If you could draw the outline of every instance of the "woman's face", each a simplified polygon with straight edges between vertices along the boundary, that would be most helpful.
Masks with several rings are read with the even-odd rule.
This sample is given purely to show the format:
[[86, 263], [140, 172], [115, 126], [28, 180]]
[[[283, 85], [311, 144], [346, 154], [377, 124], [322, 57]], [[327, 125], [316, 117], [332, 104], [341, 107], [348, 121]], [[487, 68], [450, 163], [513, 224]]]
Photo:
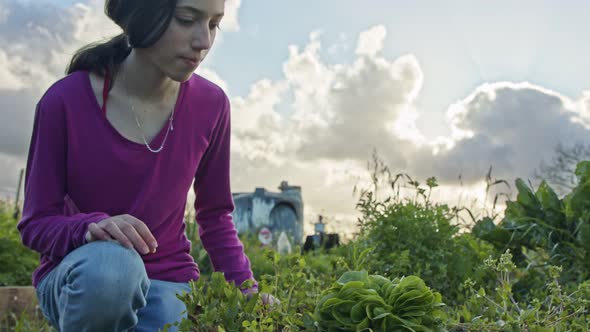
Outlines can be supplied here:
[[173, 80], [181, 82], [188, 79], [208, 53], [214, 42], [218, 28], [224, 13], [224, 0], [178, 0], [170, 25], [158, 41], [150, 47], [145, 49], [138, 49], [139, 53], [143, 53], [152, 63]]

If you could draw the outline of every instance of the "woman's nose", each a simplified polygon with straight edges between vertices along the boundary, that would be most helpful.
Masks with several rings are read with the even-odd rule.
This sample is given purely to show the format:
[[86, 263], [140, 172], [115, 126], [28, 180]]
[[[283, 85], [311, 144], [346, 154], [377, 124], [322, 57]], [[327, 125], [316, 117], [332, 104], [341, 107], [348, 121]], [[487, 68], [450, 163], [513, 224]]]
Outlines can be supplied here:
[[211, 48], [211, 31], [208, 26], [209, 25], [203, 24], [199, 24], [195, 29], [193, 36], [192, 45], [193, 49], [200, 50], [206, 50]]

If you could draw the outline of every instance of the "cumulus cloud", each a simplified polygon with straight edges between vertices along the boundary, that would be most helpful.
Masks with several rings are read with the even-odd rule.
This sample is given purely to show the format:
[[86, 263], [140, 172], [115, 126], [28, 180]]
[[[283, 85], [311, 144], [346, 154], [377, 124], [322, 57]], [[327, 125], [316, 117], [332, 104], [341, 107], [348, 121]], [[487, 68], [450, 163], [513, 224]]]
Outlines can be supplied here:
[[0, 4], [0, 23], [4, 23], [7, 19], [10, 14], [10, 10], [3, 4]]
[[[350, 194], [355, 180], [365, 186], [370, 184], [366, 163], [375, 148], [393, 173], [407, 173], [422, 182], [428, 177], [435, 175], [442, 185], [434, 196], [452, 204], [459, 203], [459, 192], [476, 200], [485, 199], [485, 183], [483, 179], [491, 166], [494, 178], [513, 182], [516, 177], [531, 179], [541, 161], [551, 156], [556, 145], [561, 142], [565, 144], [581, 141], [589, 144], [590, 93], [585, 93], [581, 100], [573, 100], [561, 94], [530, 83], [495, 82], [474, 87], [473, 93], [448, 106], [446, 125], [452, 134], [445, 137], [432, 137], [416, 128], [422, 112], [414, 103], [422, 88], [424, 76], [418, 59], [412, 53], [388, 60], [380, 52], [386, 32], [381, 25], [360, 33], [357, 44], [356, 59], [348, 64], [328, 64], [321, 57], [321, 32], [312, 32], [307, 46], [289, 46], [289, 57], [283, 65], [284, 78], [275, 82], [264, 80], [256, 83], [248, 97], [237, 99], [238, 111], [248, 119], [237, 118], [234, 125], [240, 133], [235, 138], [237, 148], [233, 150], [239, 162], [257, 166], [246, 171], [265, 184], [271, 174], [282, 174], [304, 188], [307, 200], [316, 207], [323, 206], [332, 214], [348, 215], [349, 224], [354, 220], [354, 199]], [[286, 106], [291, 112], [278, 112]], [[253, 163], [252, 155], [260, 159]], [[493, 198], [494, 190], [487, 198]]]
[[[248, 128], [257, 135], [278, 134], [289, 138], [289, 145], [275, 150], [288, 157], [287, 161], [314, 162], [319, 159], [342, 161], [355, 160], [364, 163], [373, 147], [379, 147], [390, 152], [403, 150], [398, 147], [408, 139], [421, 140], [413, 123], [417, 113], [410, 107], [423, 83], [423, 75], [417, 59], [412, 54], [390, 61], [376, 54], [376, 48], [369, 52], [363, 53], [350, 65], [324, 63], [320, 56], [321, 45], [319, 32], [312, 32], [309, 43], [302, 49], [294, 45], [289, 47], [289, 58], [283, 65], [284, 79], [276, 82], [259, 82], [267, 87], [288, 85], [289, 92], [294, 97], [288, 106], [292, 112], [282, 115], [283, 121], [277, 119], [276, 107], [280, 104], [274, 97], [273, 108], [245, 107], [244, 114], [249, 114]], [[369, 40], [382, 40], [386, 31], [380, 26], [361, 33], [358, 43], [358, 49], [367, 46]], [[264, 130], [260, 130], [262, 125], [255, 114], [263, 112], [269, 117], [274, 111], [275, 117], [274, 122], [268, 122]], [[401, 153], [395, 153], [397, 164], [404, 164], [407, 158]], [[264, 99], [266, 95], [251, 93], [249, 99]], [[282, 141], [271, 139], [266, 143], [276, 147]], [[237, 121], [235, 128], [241, 128], [243, 132], [250, 132]], [[260, 153], [268, 158], [278, 159], [278, 155]], [[243, 140], [248, 140], [247, 134]], [[396, 126], [401, 130], [394, 130]]]
[[280, 115], [273, 111], [274, 107], [280, 102], [282, 93], [287, 89], [283, 81], [275, 85], [268, 80], [262, 80], [253, 85], [247, 98], [236, 97], [232, 102], [233, 108], [233, 123], [237, 124], [233, 132], [234, 151], [237, 151], [249, 161], [262, 160], [278, 166], [286, 162], [285, 152], [289, 149], [287, 145], [293, 137], [291, 132], [282, 129], [286, 127]]
[[574, 116], [573, 121], [582, 124], [586, 128], [590, 128], [590, 91], [585, 91], [582, 97], [576, 106], [577, 112]]
[[[551, 157], [556, 145], [561, 142], [567, 145], [576, 142], [590, 142], [588, 138], [589, 128], [582, 124], [589, 120], [584, 110], [574, 101], [556, 92], [528, 83], [501, 83], [485, 84], [479, 87], [469, 96], [451, 106], [447, 114], [454, 138], [448, 148], [434, 157], [427, 155], [422, 155], [413, 166], [423, 172], [437, 173], [447, 179], [461, 171], [466, 181], [476, 181], [491, 164], [496, 175], [510, 180], [516, 177], [532, 178], [532, 173], [542, 160]], [[431, 166], [424, 161], [437, 160], [436, 167]]]
[[[237, 121], [235, 127], [243, 133], [244, 141], [255, 140], [249, 136], [271, 135], [272, 139], [265, 141], [266, 151], [261, 151], [260, 155], [268, 159], [293, 161], [290, 154], [300, 161], [312, 161], [319, 158], [341, 160], [349, 159], [364, 160], [373, 146], [386, 146], [400, 140], [391, 128], [395, 123], [407, 110], [407, 105], [412, 101], [422, 85], [422, 73], [415, 57], [408, 55], [391, 62], [381, 57], [361, 56], [350, 66], [325, 64], [321, 61], [320, 54], [321, 45], [319, 32], [315, 32], [310, 35], [310, 42], [301, 51], [295, 44], [289, 47], [290, 56], [283, 66], [284, 79], [276, 82], [262, 81], [256, 84], [248, 99], [251, 105], [245, 105], [241, 99], [237, 101], [239, 113], [248, 114], [248, 120], [243, 123]], [[275, 107], [280, 104], [275, 91], [283, 91], [286, 84], [294, 99], [288, 106], [291, 111], [281, 121]], [[261, 94], [259, 90], [262, 85], [273, 93]], [[379, 29], [373, 29], [372, 32], [379, 35], [383, 32]], [[240, 153], [252, 155], [253, 151], [249, 150]], [[264, 107], [253, 105], [263, 103]], [[284, 145], [286, 137], [289, 145]], [[371, 38], [365, 34], [364, 39]]]
[[[74, 53], [80, 48], [92, 42], [105, 40], [122, 32], [104, 13], [104, 0], [90, 0], [82, 1], [68, 7], [51, 1], [33, 1], [5, 0], [0, 2], [0, 117], [0, 164], [2, 171], [0, 175], [0, 188], [17, 187], [16, 178], [20, 168], [25, 167], [27, 151], [31, 133], [35, 105], [42, 95], [55, 81], [64, 76], [66, 67]], [[229, 0], [227, 4], [225, 29], [231, 31], [239, 30], [237, 18], [241, 0]], [[201, 72], [215, 82], [227, 89], [227, 85], [212, 71], [202, 67]]]
[[[472, 94], [449, 106], [447, 113], [448, 124], [452, 134], [448, 137], [430, 137], [417, 129], [416, 122], [421, 116], [413, 101], [423, 85], [423, 74], [418, 60], [412, 55], [404, 55], [390, 61], [377, 54], [378, 46], [367, 52], [357, 52], [358, 58], [349, 65], [323, 63], [320, 55], [321, 43], [318, 33], [312, 33], [308, 44], [301, 50], [296, 46], [291, 46], [289, 59], [283, 64], [285, 79], [280, 82], [260, 82], [266, 86], [287, 84], [294, 97], [291, 114], [283, 115], [288, 121], [280, 121], [276, 112], [277, 100], [263, 108], [251, 106], [250, 111], [262, 110], [269, 118], [274, 111], [274, 120], [269, 124], [288, 123], [290, 130], [298, 133], [297, 141], [291, 142], [289, 150], [279, 149], [283, 153], [293, 153], [299, 161], [334, 160], [365, 160], [373, 147], [380, 151], [394, 168], [416, 172], [419, 176], [438, 175], [447, 180], [454, 180], [461, 171], [465, 171], [464, 181], [477, 181], [494, 164], [503, 176], [529, 176], [540, 160], [548, 155], [559, 141], [588, 141], [588, 109], [590, 94], [586, 93], [581, 101], [577, 102], [555, 92], [533, 84], [502, 82], [477, 86]], [[358, 50], [369, 40], [382, 40], [385, 33], [382, 26], [360, 33]], [[283, 130], [276, 125], [261, 127], [256, 116], [246, 126], [254, 131], [262, 128], [264, 133]], [[263, 99], [265, 95], [252, 93], [250, 98]]]
[[229, 87], [227, 83], [215, 72], [208, 68], [199, 66], [196, 71], [197, 74], [216, 84], [217, 85], [222, 89], [227, 92], [229, 91]]
[[0, 184], [0, 200], [5, 200], [14, 201], [17, 186], [19, 178], [19, 170], [23, 167], [21, 159], [16, 157], [13, 155], [0, 152], [0, 170], [2, 170], [2, 176]]
[[[302, 187], [307, 210], [306, 219], [313, 213], [324, 213], [338, 218], [344, 228], [354, 225], [356, 213], [352, 187], [357, 182], [366, 187], [371, 181], [365, 165], [375, 148], [393, 173], [407, 173], [423, 182], [427, 177], [436, 176], [443, 186], [439, 190], [443, 199], [462, 189], [456, 186], [460, 174], [464, 182], [463, 190], [469, 195], [482, 198], [482, 179], [491, 165], [495, 176], [512, 182], [515, 177], [530, 178], [541, 160], [551, 155], [557, 143], [589, 142], [590, 114], [590, 92], [585, 92], [579, 100], [573, 100], [561, 94], [530, 83], [495, 82], [473, 87], [473, 92], [458, 101], [449, 103], [446, 125], [452, 134], [444, 137], [432, 137], [418, 129], [420, 121], [429, 121], [415, 102], [423, 87], [424, 75], [418, 58], [411, 53], [388, 58], [382, 52], [387, 32], [384, 26], [378, 25], [360, 33], [354, 47], [341, 48], [355, 53], [351, 63], [327, 63], [322, 57], [322, 50], [334, 50], [334, 45], [322, 45], [322, 32], [312, 32], [306, 45], [289, 45], [289, 56], [282, 65], [283, 77], [277, 80], [263, 79], [253, 84], [245, 96], [233, 95], [228, 84], [217, 73], [202, 67], [198, 72], [229, 92], [232, 105], [232, 182], [236, 191], [249, 191], [260, 185], [274, 191], [283, 179]], [[0, 4], [0, 97], [3, 119], [0, 123], [0, 163], [4, 171], [0, 180], [0, 188], [15, 186], [19, 167], [23, 167], [32, 124], [33, 108], [41, 93], [63, 73], [67, 62], [76, 49], [88, 42], [115, 35], [119, 30], [102, 14], [102, 1], [94, 0], [67, 8], [51, 5], [8, 0]], [[224, 30], [238, 31], [237, 16], [241, 1], [232, 0], [227, 2]]]
[[223, 19], [223, 23], [221, 25], [223, 31], [229, 31], [236, 32], [240, 30], [239, 22], [238, 18], [239, 10], [241, 6], [241, 0], [227, 0], [225, 7], [225, 14]]
[[120, 30], [103, 14], [101, 1], [93, 0], [85, 4], [81, 3], [66, 8], [50, 3], [26, 2], [14, 0], [7, 0], [4, 5], [5, 10], [10, 13], [0, 24], [0, 61], [2, 65], [0, 90], [15, 90], [26, 89], [38, 92], [43, 91], [58, 78], [62, 76], [71, 57], [77, 49], [91, 42], [115, 35]]
[[386, 34], [386, 29], [382, 24], [377, 26], [373, 27], [366, 31], [361, 32], [356, 52], [357, 55], [363, 55], [374, 56], [383, 49], [384, 41]]
[[0, 5], [0, 100], [2, 121], [0, 121], [0, 155], [2, 170], [0, 174], [0, 188], [16, 188], [19, 169], [25, 167], [27, 151], [32, 128], [35, 105], [45, 90], [63, 74], [68, 61], [77, 49], [88, 43], [116, 33], [115, 25], [109, 22], [102, 13], [102, 1], [93, 0], [85, 4], [81, 3], [65, 8], [53, 3], [26, 2], [14, 0], [5, 0]]

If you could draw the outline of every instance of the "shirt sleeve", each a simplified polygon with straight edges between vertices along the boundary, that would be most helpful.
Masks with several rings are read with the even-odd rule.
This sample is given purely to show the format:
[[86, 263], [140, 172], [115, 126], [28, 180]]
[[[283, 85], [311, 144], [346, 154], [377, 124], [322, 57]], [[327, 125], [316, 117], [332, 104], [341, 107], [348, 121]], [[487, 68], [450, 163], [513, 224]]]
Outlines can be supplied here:
[[65, 110], [61, 97], [47, 93], [37, 104], [35, 112], [32, 135], [29, 148], [25, 179], [23, 211], [22, 217], [17, 225], [22, 241], [25, 246], [46, 256], [55, 261], [59, 261], [70, 252], [85, 243], [84, 237], [88, 224], [98, 222], [110, 216], [102, 212], [84, 213], [78, 213], [67, 216], [64, 211], [65, 199], [67, 192], [67, 131]]
[[222, 111], [213, 132], [208, 148], [199, 164], [194, 183], [196, 220], [199, 226], [199, 235], [205, 249], [209, 255], [214, 270], [223, 272], [226, 280], [230, 282], [234, 281], [238, 287], [248, 279], [253, 280], [254, 285], [251, 289], [242, 291], [257, 291], [258, 284], [254, 278], [251, 269], [249, 260], [244, 251], [243, 245], [239, 239], [231, 214], [234, 209], [234, 204], [231, 191], [230, 180], [230, 140], [231, 136], [230, 105], [227, 96], [223, 93]]

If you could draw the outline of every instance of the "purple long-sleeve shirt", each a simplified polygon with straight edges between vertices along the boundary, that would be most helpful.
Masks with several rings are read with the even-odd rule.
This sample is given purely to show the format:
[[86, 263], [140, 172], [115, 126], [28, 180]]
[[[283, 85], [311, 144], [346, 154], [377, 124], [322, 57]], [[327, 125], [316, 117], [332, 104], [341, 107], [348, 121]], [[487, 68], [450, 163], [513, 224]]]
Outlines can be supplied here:
[[[148, 226], [158, 243], [157, 253], [142, 256], [149, 278], [177, 282], [186, 282], [199, 279], [199, 269], [190, 254], [191, 243], [185, 235], [184, 215], [188, 191], [194, 182], [196, 218], [202, 243], [208, 253], [215, 270], [224, 272], [226, 279], [239, 285], [248, 278], [254, 280], [249, 262], [232, 221], [231, 213], [234, 208], [230, 185], [230, 105], [227, 96], [218, 86], [195, 74], [181, 86], [174, 114], [173, 127], [161, 152], [152, 153], [142, 144], [127, 139], [114, 128], [102, 112], [91, 86], [88, 71], [78, 71], [63, 78], [49, 88], [37, 105], [26, 171], [23, 216], [17, 226], [24, 245], [41, 254], [40, 264], [33, 274], [32, 282], [34, 286], [70, 252], [85, 244], [85, 234], [90, 223], [97, 223], [111, 216], [129, 214], [141, 220]], [[153, 148], [159, 148], [169, 127], [167, 122], [149, 145]]]

